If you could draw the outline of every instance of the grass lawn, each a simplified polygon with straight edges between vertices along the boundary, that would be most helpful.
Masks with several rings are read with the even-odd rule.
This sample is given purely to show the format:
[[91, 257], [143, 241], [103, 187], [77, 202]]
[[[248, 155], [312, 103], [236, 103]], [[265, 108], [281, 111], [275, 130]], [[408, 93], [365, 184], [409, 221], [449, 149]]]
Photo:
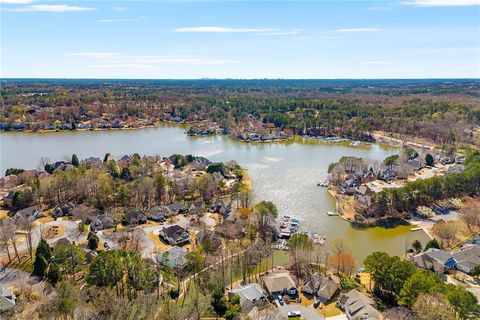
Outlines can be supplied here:
[[335, 302], [334, 302], [324, 306], [323, 307], [322, 309], [317, 309], [317, 310], [322, 316], [327, 317], [331, 317], [339, 315], [342, 313], [340, 309], [337, 307]]

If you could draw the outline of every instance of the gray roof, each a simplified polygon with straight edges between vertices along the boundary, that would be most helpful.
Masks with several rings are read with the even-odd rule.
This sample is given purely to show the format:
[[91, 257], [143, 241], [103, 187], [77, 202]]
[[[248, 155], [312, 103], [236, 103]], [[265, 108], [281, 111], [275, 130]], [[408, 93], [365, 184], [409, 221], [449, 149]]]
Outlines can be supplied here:
[[174, 267], [182, 267], [186, 265], [187, 261], [186, 256], [188, 252], [184, 249], [181, 248], [177, 246], [174, 246], [164, 253], [158, 254], [157, 256], [157, 260], [159, 263], [163, 263], [173, 268]]
[[480, 244], [471, 244], [465, 246], [458, 251], [454, 252], [453, 251], [453, 256], [457, 262], [457, 264], [462, 266], [464, 268], [470, 270], [476, 265], [480, 265]]
[[266, 297], [266, 294], [262, 288], [258, 284], [254, 283], [234, 288], [231, 291], [232, 294], [236, 294], [239, 295], [241, 304], [242, 305], [249, 302], [257, 301], [261, 299]]
[[5, 311], [10, 309], [14, 307], [16, 302], [16, 298], [12, 291], [6, 287], [0, 286], [0, 311]]
[[374, 308], [375, 304], [374, 300], [354, 289], [346, 293], [342, 298], [346, 313], [347, 311], [351, 316], [351, 320], [370, 319], [381, 319], [381, 313]]

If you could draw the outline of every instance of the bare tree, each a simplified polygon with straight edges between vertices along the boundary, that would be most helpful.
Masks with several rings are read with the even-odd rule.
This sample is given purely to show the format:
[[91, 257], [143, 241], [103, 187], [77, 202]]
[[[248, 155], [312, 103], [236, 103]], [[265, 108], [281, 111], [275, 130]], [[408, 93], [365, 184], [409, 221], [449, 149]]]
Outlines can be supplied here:
[[25, 232], [27, 239], [27, 246], [31, 259], [33, 256], [33, 242], [32, 235], [35, 225], [32, 219], [28, 218], [22, 218], [20, 219], [19, 220], [19, 228]]
[[476, 201], [468, 204], [463, 208], [461, 209], [460, 214], [460, 219], [462, 219], [467, 225], [469, 229], [473, 231], [473, 228], [477, 228], [480, 227], [480, 202]]

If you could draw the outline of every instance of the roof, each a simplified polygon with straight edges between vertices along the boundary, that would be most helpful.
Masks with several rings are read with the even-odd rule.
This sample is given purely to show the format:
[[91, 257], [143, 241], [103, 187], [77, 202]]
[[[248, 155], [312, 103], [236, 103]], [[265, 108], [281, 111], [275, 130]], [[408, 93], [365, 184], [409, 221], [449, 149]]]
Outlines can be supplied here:
[[241, 286], [234, 288], [230, 291], [232, 294], [236, 294], [240, 296], [240, 301], [242, 305], [246, 303], [251, 302], [255, 300], [259, 300], [266, 297], [266, 294], [262, 288], [258, 284], [254, 283], [243, 286]]
[[286, 273], [279, 273], [268, 276], [264, 278], [264, 282], [267, 289], [270, 294], [274, 292], [277, 292], [290, 289], [292, 288], [296, 288], [295, 282], [294, 282], [292, 278], [289, 274], [285, 272]]
[[341, 297], [342, 303], [345, 309], [345, 311], [351, 315], [351, 320], [370, 319], [380, 319], [382, 314], [374, 308], [375, 303], [374, 300], [355, 289], [353, 289]]
[[15, 303], [16, 298], [12, 291], [6, 287], [0, 286], [0, 311], [2, 311], [10, 309], [14, 307], [16, 302]]
[[171, 225], [173, 226], [165, 227], [160, 231], [163, 233], [169, 238], [173, 239], [176, 241], [181, 240], [184, 236], [187, 232], [184, 228], [179, 225]]
[[163, 263], [173, 268], [174, 267], [178, 267], [178, 266], [182, 267], [186, 265], [187, 261], [186, 256], [188, 252], [184, 249], [181, 248], [177, 246], [174, 246], [167, 251], [163, 253], [158, 254], [156, 258], [159, 263]]
[[457, 263], [465, 268], [467, 268], [470, 270], [476, 265], [480, 265], [480, 244], [471, 244], [465, 246], [458, 251], [454, 252], [453, 251], [453, 256]]
[[305, 284], [304, 290], [308, 293], [312, 293], [312, 294], [316, 292], [316, 295], [327, 300], [330, 300], [334, 294], [335, 294], [339, 287], [339, 283], [338, 283], [333, 280], [329, 278], [325, 277], [318, 273], [309, 276], [309, 281]]
[[27, 218], [34, 215], [36, 213], [34, 212], [40, 211], [40, 208], [36, 205], [32, 206], [31, 206], [18, 211], [17, 211], [16, 215], [22, 216]]

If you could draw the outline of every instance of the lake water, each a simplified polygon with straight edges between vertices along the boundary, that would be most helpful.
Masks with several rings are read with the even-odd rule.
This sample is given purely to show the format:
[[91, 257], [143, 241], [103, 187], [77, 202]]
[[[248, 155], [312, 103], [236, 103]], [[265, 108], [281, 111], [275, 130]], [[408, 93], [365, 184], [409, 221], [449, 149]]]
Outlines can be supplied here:
[[381, 160], [394, 153], [399, 152], [397, 148], [376, 144], [352, 147], [345, 143], [330, 143], [314, 139], [296, 138], [292, 141], [264, 144], [256, 144], [239, 142], [223, 136], [205, 137], [188, 137], [183, 126], [163, 125], [158, 127], [138, 130], [65, 132], [55, 133], [0, 133], [1, 150], [0, 167], [3, 176], [6, 169], [12, 167], [29, 169], [38, 167], [40, 157], [46, 157], [53, 161], [62, 159], [75, 153], [81, 158], [93, 156], [102, 158], [107, 151], [118, 157], [136, 152], [140, 154], [168, 156], [174, 153], [199, 155], [207, 157], [213, 161], [222, 161], [235, 160], [248, 171], [254, 187], [256, 200], [272, 200], [278, 207], [281, 215], [287, 214], [300, 219], [302, 229], [311, 232], [326, 235], [328, 243], [337, 238], [343, 238], [350, 246], [358, 265], [362, 264], [363, 259], [369, 254], [375, 251], [384, 251], [390, 254], [402, 255], [407, 245], [417, 238], [424, 244], [428, 239], [424, 232], [411, 232], [408, 226], [386, 229], [378, 227], [361, 230], [352, 228], [349, 223], [338, 217], [328, 217], [326, 211], [335, 209], [335, 202], [326, 189], [316, 186], [317, 181], [326, 179], [329, 164], [337, 161], [342, 156], [354, 156], [377, 160]]

